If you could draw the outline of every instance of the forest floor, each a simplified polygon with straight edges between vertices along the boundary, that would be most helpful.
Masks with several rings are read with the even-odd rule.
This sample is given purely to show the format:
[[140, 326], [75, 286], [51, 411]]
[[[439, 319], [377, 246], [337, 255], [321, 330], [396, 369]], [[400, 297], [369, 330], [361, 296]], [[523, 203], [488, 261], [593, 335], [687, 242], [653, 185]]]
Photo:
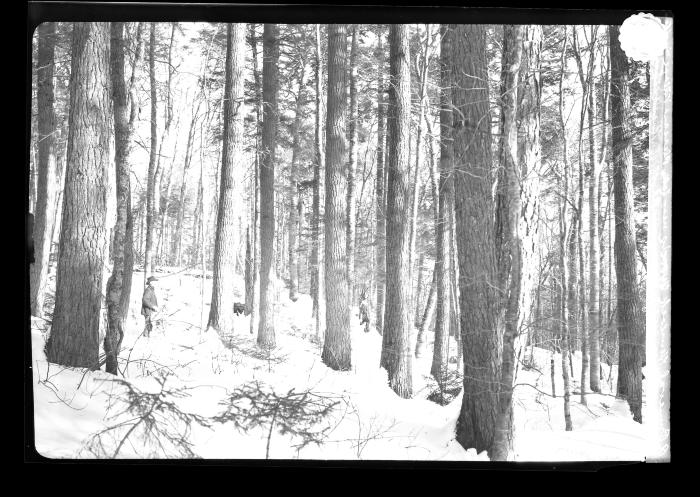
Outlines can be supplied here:
[[[335, 372], [320, 361], [320, 345], [311, 316], [311, 298], [304, 293], [292, 303], [282, 282], [277, 281], [278, 303], [275, 309], [276, 348], [267, 354], [256, 346], [256, 335], [249, 332], [249, 316], [235, 316], [235, 335], [220, 337], [214, 330], [201, 330], [200, 323], [208, 317], [211, 279], [187, 272], [176, 273], [178, 268], [165, 268], [158, 292], [163, 321], [147, 338], [140, 335], [145, 325], [139, 311], [144, 273], [134, 272], [130, 311], [118, 366], [123, 376], [115, 377], [102, 371], [60, 367], [46, 362], [43, 347], [48, 334], [47, 322], [32, 317], [32, 361], [36, 450], [47, 458], [138, 458], [295, 459], [402, 460], [488, 460], [487, 454], [463, 449], [453, 438], [462, 398], [460, 393], [444, 406], [427, 399], [439, 390], [430, 372], [433, 333], [428, 333], [425, 355], [413, 363], [413, 399], [401, 399], [388, 387], [386, 370], [379, 368], [381, 337], [373, 328], [366, 334], [354, 312], [352, 334], [352, 371]], [[552, 352], [534, 347], [532, 367], [519, 366], [514, 399], [515, 461], [644, 461], [645, 427], [633, 421], [626, 403], [612, 396], [616, 368], [603, 365], [604, 381], [602, 394], [586, 394], [587, 405], [581, 405], [578, 381], [574, 379], [571, 400], [572, 432], [564, 431], [561, 358], [554, 353], [556, 398], [551, 397], [550, 362]], [[236, 291], [236, 301], [244, 302], [242, 280]], [[574, 371], [580, 371], [580, 355], [574, 355]], [[451, 355], [456, 356], [456, 345], [451, 342]], [[202, 286], [205, 306], [201, 318]]]

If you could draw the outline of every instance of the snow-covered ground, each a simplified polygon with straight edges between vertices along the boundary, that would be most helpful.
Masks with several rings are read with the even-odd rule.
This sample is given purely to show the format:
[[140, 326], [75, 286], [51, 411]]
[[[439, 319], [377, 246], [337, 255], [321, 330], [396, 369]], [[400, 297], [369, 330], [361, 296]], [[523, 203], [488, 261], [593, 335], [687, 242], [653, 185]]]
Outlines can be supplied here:
[[[174, 458], [191, 457], [233, 459], [279, 458], [292, 459], [488, 460], [486, 454], [464, 449], [453, 438], [461, 401], [461, 393], [444, 407], [426, 399], [436, 385], [429, 376], [433, 335], [429, 333], [425, 356], [413, 362], [414, 399], [401, 399], [388, 387], [386, 371], [378, 367], [382, 339], [373, 329], [367, 334], [354, 317], [352, 333], [352, 371], [336, 372], [323, 365], [311, 315], [311, 297], [302, 294], [296, 302], [290, 301], [281, 281], [277, 284], [278, 302], [275, 311], [277, 348], [268, 354], [256, 347], [255, 335], [249, 333], [249, 317], [236, 315], [234, 336], [219, 337], [213, 330], [201, 330], [201, 290], [204, 283], [204, 321], [208, 315], [211, 281], [185, 272], [162, 278], [158, 293], [165, 320], [148, 338], [140, 336], [145, 324], [139, 310], [144, 273], [134, 273], [130, 312], [119, 362], [123, 377], [47, 363], [43, 350], [48, 331], [44, 321], [32, 318], [32, 352], [36, 450], [48, 458]], [[563, 398], [551, 398], [550, 351], [535, 348], [533, 369], [519, 368], [515, 393], [515, 459], [519, 461], [644, 460], [644, 426], [633, 422], [626, 403], [609, 394], [616, 375], [604, 366], [604, 389], [602, 394], [587, 394], [587, 406], [581, 405], [577, 379], [571, 399], [572, 432], [564, 431]], [[559, 354], [555, 354], [555, 386], [558, 397], [563, 393]], [[243, 302], [243, 288], [238, 287], [236, 301]], [[580, 357], [574, 357], [574, 371], [579, 370]], [[454, 342], [450, 355], [457, 355]]]

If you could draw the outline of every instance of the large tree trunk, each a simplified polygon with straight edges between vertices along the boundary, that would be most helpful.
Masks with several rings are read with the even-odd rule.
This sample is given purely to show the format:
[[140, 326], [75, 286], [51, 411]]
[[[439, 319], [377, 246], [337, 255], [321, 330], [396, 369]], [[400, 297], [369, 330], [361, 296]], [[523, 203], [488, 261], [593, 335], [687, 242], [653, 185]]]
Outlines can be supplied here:
[[275, 334], [273, 310], [275, 295], [274, 288], [276, 277], [273, 256], [275, 221], [275, 213], [274, 170], [278, 123], [278, 75], [279, 53], [279, 29], [277, 25], [266, 23], [264, 27], [263, 40], [263, 122], [262, 151], [263, 157], [260, 174], [260, 191], [261, 219], [260, 223], [261, 253], [260, 294], [260, 308], [257, 343], [264, 348], [275, 347]]
[[376, 313], [375, 322], [375, 327], [379, 334], [383, 333], [385, 291], [386, 249], [386, 196], [385, 192], [386, 174], [384, 166], [386, 135], [386, 112], [384, 77], [384, 67], [383, 30], [381, 24], [377, 28], [378, 45], [376, 50], [378, 71], [377, 96], [377, 113], [378, 125], [376, 155], [377, 159], [375, 212], [376, 213], [375, 253], [376, 265], [375, 270], [376, 300], [375, 309]]
[[410, 229], [412, 198], [409, 161], [410, 119], [411, 110], [408, 25], [403, 24], [390, 25], [389, 37], [390, 47], [390, 78], [388, 128], [388, 150], [389, 154], [387, 184], [386, 269], [386, 297], [384, 317], [384, 328], [380, 366], [388, 371], [390, 387], [401, 397], [409, 398], [413, 395], [412, 380], [412, 356], [410, 348], [410, 339], [413, 322], [411, 310]]
[[635, 421], [642, 423], [642, 346], [643, 326], [636, 268], [636, 238], [635, 234], [632, 171], [632, 141], [630, 117], [630, 101], [628, 75], [628, 60], [619, 43], [619, 26], [610, 26], [611, 98], [612, 139], [613, 153], [613, 181], [615, 201], [615, 241], [614, 248], [617, 283], [617, 314], [619, 345], [618, 395], [627, 399]]
[[96, 368], [98, 364], [100, 323], [102, 298], [103, 268], [107, 251], [106, 207], [107, 169], [110, 165], [111, 103], [109, 72], [109, 56], [110, 32], [109, 23], [76, 23], [73, 32], [70, 95], [70, 109], [66, 180], [57, 272], [55, 309], [51, 331], [45, 348], [48, 361], [68, 366]]
[[316, 106], [314, 148], [315, 153], [312, 216], [312, 251], [310, 263], [311, 271], [312, 314], [315, 318], [317, 336], [320, 340], [322, 322], [320, 310], [320, 302], [325, 292], [321, 292], [321, 282], [322, 272], [320, 252], [321, 248], [320, 238], [321, 234], [320, 226], [321, 218], [321, 198], [324, 163], [323, 128], [322, 71], [321, 41], [320, 30], [320, 25], [316, 25], [315, 34], [316, 45], [315, 56], [316, 69], [315, 74], [315, 90]]
[[457, 424], [457, 439], [464, 448], [476, 448], [477, 452], [490, 449], [493, 443], [497, 411], [502, 341], [502, 321], [498, 291], [496, 249], [493, 221], [494, 204], [491, 195], [491, 139], [486, 52], [486, 31], [484, 25], [453, 25], [454, 33], [452, 50], [453, 101], [455, 111], [454, 140], [456, 236], [459, 266], [460, 327], [464, 366], [464, 396]]
[[299, 274], [299, 263], [298, 259], [299, 243], [298, 235], [300, 224], [299, 209], [298, 164], [301, 153], [301, 144], [300, 137], [302, 121], [302, 109], [304, 101], [304, 93], [305, 81], [304, 66], [302, 62], [300, 69], [300, 73], [298, 77], [298, 88], [295, 105], [295, 118], [292, 131], [292, 159], [291, 164], [288, 207], [289, 211], [288, 234], [288, 255], [290, 284], [289, 297], [294, 303], [298, 298]]
[[349, 143], [348, 164], [348, 181], [346, 210], [347, 214], [346, 231], [346, 258], [349, 306], [353, 306], [355, 302], [354, 292], [355, 264], [356, 210], [355, 199], [357, 159], [358, 124], [357, 71], [358, 41], [358, 24], [353, 24], [349, 66], [350, 71], [349, 86], [350, 107], [348, 115], [348, 139]]
[[450, 69], [451, 60], [450, 49], [453, 32], [444, 24], [440, 25], [441, 44], [440, 67], [441, 84], [440, 88], [440, 143], [438, 217], [436, 225], [437, 234], [436, 239], [437, 253], [435, 266], [436, 278], [436, 313], [435, 336], [431, 374], [440, 384], [443, 376], [447, 371], [448, 359], [448, 343], [450, 332], [450, 270], [451, 266], [450, 233], [451, 217], [449, 198], [449, 185], [452, 181], [453, 159], [452, 128], [453, 123], [451, 89], [452, 83]]
[[212, 294], [208, 326], [214, 328], [217, 332], [226, 334], [233, 333], [233, 316], [235, 265], [235, 232], [236, 200], [235, 183], [237, 174], [234, 167], [236, 163], [240, 162], [243, 138], [243, 114], [241, 107], [244, 91], [245, 41], [245, 24], [241, 23], [227, 24], [227, 41], [224, 98], [224, 119], [221, 182], [214, 254]]
[[497, 211], [497, 218], [502, 231], [497, 239], [499, 243], [500, 267], [499, 287], [505, 291], [505, 328], [503, 343], [497, 418], [493, 445], [490, 452], [492, 460], [507, 460], [513, 444], [512, 427], [513, 421], [512, 402], [516, 355], [515, 342], [519, 330], [522, 266], [521, 256], [522, 246], [520, 223], [521, 207], [520, 191], [521, 185], [521, 174], [518, 156], [517, 112], [519, 71], [521, 62], [523, 27], [514, 25], [504, 25], [501, 86], [502, 112], [502, 131], [500, 145], [501, 150], [498, 192], [501, 202]]
[[46, 288], [54, 219], [53, 210], [57, 188], [52, 185], [57, 172], [54, 144], [55, 117], [54, 110], [54, 55], [56, 32], [56, 23], [49, 22], [41, 24], [38, 28], [37, 86], [37, 106], [38, 150], [35, 171], [37, 178], [36, 204], [34, 208], [34, 224], [32, 236], [34, 243], [34, 261], [31, 265], [30, 296], [32, 315], [43, 317], [43, 307]]
[[347, 180], [345, 155], [346, 151], [345, 125], [346, 109], [346, 64], [347, 54], [346, 25], [340, 24], [330, 24], [328, 28], [329, 59], [328, 64], [328, 97], [326, 129], [327, 142], [326, 153], [325, 241], [326, 331], [322, 357], [323, 363], [336, 370], [349, 370], [351, 365], [350, 316], [346, 267], [346, 194]]

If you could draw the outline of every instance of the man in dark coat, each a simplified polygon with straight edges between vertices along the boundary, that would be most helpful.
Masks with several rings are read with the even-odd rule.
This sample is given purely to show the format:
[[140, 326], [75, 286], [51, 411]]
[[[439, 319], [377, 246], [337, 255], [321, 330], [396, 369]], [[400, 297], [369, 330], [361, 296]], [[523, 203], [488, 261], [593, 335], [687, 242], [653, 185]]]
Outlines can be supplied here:
[[152, 323], [152, 318], [159, 310], [159, 308], [155, 292], [157, 284], [153, 284], [159, 280], [154, 276], [150, 276], [147, 280], [147, 285], [144, 291], [142, 299], [142, 307], [141, 314], [145, 317], [146, 325], [144, 332], [145, 336], [149, 337], [153, 326]]
[[365, 325], [365, 333], [369, 332], [370, 320], [370, 307], [369, 302], [366, 296], [366, 292], [363, 291], [361, 295], [359, 307], [359, 311], [360, 323]]

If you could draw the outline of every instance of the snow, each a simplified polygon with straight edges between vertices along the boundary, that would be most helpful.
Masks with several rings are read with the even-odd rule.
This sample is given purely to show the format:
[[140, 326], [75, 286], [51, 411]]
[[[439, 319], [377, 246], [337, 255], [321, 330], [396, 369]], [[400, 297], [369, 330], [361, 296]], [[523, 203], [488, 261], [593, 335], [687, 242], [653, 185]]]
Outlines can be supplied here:
[[[413, 363], [414, 399], [400, 399], [388, 386], [386, 371], [378, 366], [382, 339], [373, 328], [366, 334], [355, 313], [352, 322], [352, 371], [335, 372], [322, 363], [311, 312], [311, 297], [302, 293], [296, 302], [289, 301], [283, 282], [276, 281], [277, 303], [275, 307], [276, 348], [268, 352], [257, 348], [255, 334], [249, 334], [249, 316], [235, 316], [233, 336], [223, 336], [199, 326], [207, 320], [212, 280], [166, 267], [157, 290], [164, 320], [148, 337], [140, 336], [145, 323], [139, 313], [144, 274], [134, 273], [129, 316], [119, 362], [123, 377], [47, 363], [43, 348], [48, 333], [47, 322], [32, 317], [32, 352], [36, 450], [47, 458], [134, 458], [303, 459], [488, 461], [487, 453], [464, 449], [453, 437], [462, 399], [461, 393], [444, 407], [426, 399], [435, 385], [430, 376], [432, 332], [428, 334], [425, 355]], [[564, 432], [563, 398], [551, 398], [549, 350], [534, 349], [534, 369], [519, 368], [514, 397], [515, 421], [514, 457], [516, 461], [644, 460], [645, 427], [633, 421], [625, 402], [610, 394], [615, 378], [605, 364], [602, 394], [587, 393], [587, 406], [581, 405], [578, 392], [571, 395], [571, 413], [574, 431]], [[332, 405], [328, 413], [308, 427], [319, 441], [299, 448], [300, 435], [279, 432], [290, 419], [277, 419], [270, 431], [271, 416], [254, 418], [245, 414], [253, 405], [250, 399], [237, 400], [238, 415], [224, 419], [231, 395], [240, 394], [245, 386], [259, 401], [277, 398], [314, 399], [320, 407]], [[128, 410], [129, 389], [161, 400], [149, 415], [154, 424], [138, 423], [139, 416]], [[555, 354], [556, 395], [562, 394], [560, 355]], [[234, 300], [244, 302], [241, 280]], [[200, 313], [202, 285], [204, 293], [204, 313]], [[456, 355], [455, 343], [451, 341], [451, 355]], [[580, 392], [574, 377], [572, 391]], [[575, 372], [581, 358], [574, 356]], [[187, 445], [172, 441], [182, 437]]]

